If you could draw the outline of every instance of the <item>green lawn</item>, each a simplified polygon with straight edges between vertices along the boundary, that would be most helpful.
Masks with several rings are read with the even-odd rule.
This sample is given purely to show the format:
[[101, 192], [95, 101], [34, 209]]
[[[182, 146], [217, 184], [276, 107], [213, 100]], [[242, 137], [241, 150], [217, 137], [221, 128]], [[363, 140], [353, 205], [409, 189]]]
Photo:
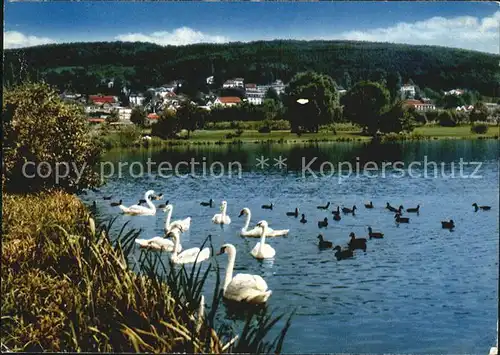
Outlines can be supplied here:
[[[273, 131], [270, 133], [260, 133], [255, 130], [245, 130], [240, 137], [226, 138], [227, 134], [234, 134], [235, 130], [201, 130], [193, 132], [189, 140], [194, 142], [207, 141], [227, 141], [240, 140], [244, 142], [265, 141], [269, 140], [274, 141], [282, 140], [289, 142], [300, 142], [313, 140], [324, 141], [351, 140], [371, 140], [370, 136], [362, 136], [360, 131], [350, 129], [347, 131], [338, 130], [336, 135], [329, 131], [321, 131], [318, 133], [304, 133], [300, 137], [295, 134], [288, 131]], [[475, 134], [471, 132], [469, 125], [455, 127], [425, 126], [416, 128], [413, 133], [414, 136], [433, 137], [444, 139], [449, 138], [465, 138], [470, 139], [484, 137], [493, 137], [499, 135], [499, 126], [490, 126], [487, 134]]]
[[475, 134], [471, 132], [471, 125], [465, 125], [463, 126], [451, 127], [431, 126], [427, 126], [419, 127], [414, 130], [414, 134], [416, 134], [428, 137], [447, 138], [466, 138], [491, 137], [499, 135], [499, 126], [490, 126], [486, 134]]
[[[360, 129], [339, 125], [337, 128], [337, 134], [334, 135], [331, 130], [323, 130], [318, 133], [306, 133], [299, 136], [289, 131], [273, 131], [269, 133], [260, 133], [256, 130], [244, 130], [240, 136], [235, 136], [235, 129], [215, 130], [199, 130], [192, 132], [189, 139], [185, 139], [163, 140], [155, 136], [149, 145], [156, 146], [171, 145], [229, 143], [237, 142], [248, 143], [264, 142], [275, 143], [329, 142], [341, 141], [369, 141], [372, 137], [361, 135]], [[455, 127], [425, 126], [416, 128], [411, 134], [401, 135], [395, 134], [391, 134], [385, 137], [390, 141], [395, 141], [408, 139], [412, 140], [427, 139], [431, 138], [438, 139], [475, 139], [499, 137], [499, 127], [492, 125], [486, 134], [475, 134], [471, 132], [469, 125]], [[137, 146], [138, 139], [136, 134], [122, 134], [121, 131], [110, 131], [101, 137], [108, 149], [119, 147]], [[151, 128], [142, 129], [142, 134], [151, 134]]]

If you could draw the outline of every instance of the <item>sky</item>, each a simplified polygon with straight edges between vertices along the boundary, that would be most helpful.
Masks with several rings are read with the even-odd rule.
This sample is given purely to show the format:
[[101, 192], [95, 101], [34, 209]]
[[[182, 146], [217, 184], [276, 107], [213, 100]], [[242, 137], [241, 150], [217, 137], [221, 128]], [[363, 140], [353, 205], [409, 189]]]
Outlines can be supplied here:
[[220, 43], [239, 41], [245, 42], [259, 40], [286, 39], [310, 40], [319, 39], [355, 40], [415, 44], [438, 45], [500, 54], [500, 2], [258, 2], [106, 2], [40, 2], [8, 1], [4, 7], [4, 48], [17, 48], [44, 44], [88, 41], [144, 41], [164, 45], [184, 45], [203, 42]]

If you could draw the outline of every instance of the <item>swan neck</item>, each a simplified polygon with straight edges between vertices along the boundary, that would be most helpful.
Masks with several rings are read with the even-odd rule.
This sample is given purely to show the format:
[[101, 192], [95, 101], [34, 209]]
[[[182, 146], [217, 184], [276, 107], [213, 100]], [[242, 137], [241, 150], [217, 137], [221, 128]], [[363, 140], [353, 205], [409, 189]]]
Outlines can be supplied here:
[[262, 228], [260, 241], [259, 252], [262, 252], [263, 247], [264, 247], [266, 236], [266, 228]]
[[155, 211], [156, 209], [155, 205], [153, 204], [150, 198], [150, 195], [148, 194], [146, 194], [145, 197], [146, 202], [148, 206], [151, 210]]
[[245, 231], [248, 229], [250, 223], [251, 215], [250, 211], [248, 209], [248, 213], [247, 213], [244, 227], [243, 227]]
[[222, 216], [225, 217], [226, 215], [226, 213], [227, 205], [224, 205], [222, 211]]
[[233, 275], [234, 264], [235, 264], [236, 251], [235, 249], [228, 253], [228, 262], [226, 270], [225, 279], [223, 287], [224, 292], [230, 283], [232, 281]]
[[172, 212], [172, 209], [169, 209], [167, 212], [167, 214], [165, 222], [165, 230], [168, 230], [170, 225], [171, 216]]
[[174, 238], [174, 248], [172, 252], [171, 259], [173, 261], [175, 261], [177, 258], [178, 253], [178, 249], [180, 242], [180, 235], [178, 235], [176, 234]]

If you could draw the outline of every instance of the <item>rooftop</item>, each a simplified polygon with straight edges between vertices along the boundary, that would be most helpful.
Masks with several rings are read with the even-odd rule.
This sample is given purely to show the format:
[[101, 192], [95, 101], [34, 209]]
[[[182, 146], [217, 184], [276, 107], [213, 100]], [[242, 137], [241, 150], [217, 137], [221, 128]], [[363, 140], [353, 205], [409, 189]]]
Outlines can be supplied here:
[[227, 96], [229, 97], [219, 97], [218, 99], [221, 103], [225, 104], [236, 103], [240, 103], [241, 101], [242, 100], [238, 97], [233, 97]]
[[115, 101], [115, 97], [113, 96], [106, 96], [94, 95], [90, 95], [89, 98], [89, 100], [95, 103], [114, 103]]

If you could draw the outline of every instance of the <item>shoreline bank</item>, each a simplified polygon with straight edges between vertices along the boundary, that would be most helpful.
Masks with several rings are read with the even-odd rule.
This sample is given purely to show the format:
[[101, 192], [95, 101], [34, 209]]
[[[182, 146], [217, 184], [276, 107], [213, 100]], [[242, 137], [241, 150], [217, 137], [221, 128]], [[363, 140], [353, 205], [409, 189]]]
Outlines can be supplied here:
[[[372, 136], [361, 135], [361, 131], [339, 131], [335, 134], [327, 131], [321, 131], [317, 133], [306, 133], [298, 135], [289, 131], [273, 131], [269, 133], [260, 133], [255, 130], [248, 130], [243, 132], [238, 136], [231, 136], [235, 132], [232, 130], [201, 130], [192, 132], [190, 138], [162, 139], [158, 137], [138, 138], [131, 140], [118, 139], [119, 131], [111, 132], [99, 137], [106, 150], [118, 148], [141, 148], [178, 146], [221, 145], [262, 144], [293, 144], [316, 143], [357, 142], [369, 142], [373, 140]], [[499, 126], [490, 126], [488, 132], [481, 134], [472, 133], [469, 125], [453, 127], [427, 126], [418, 127], [411, 133], [388, 133], [380, 136], [380, 142], [394, 142], [440, 140], [467, 140], [498, 139], [500, 132]], [[141, 130], [143, 136], [149, 135], [149, 130]]]

